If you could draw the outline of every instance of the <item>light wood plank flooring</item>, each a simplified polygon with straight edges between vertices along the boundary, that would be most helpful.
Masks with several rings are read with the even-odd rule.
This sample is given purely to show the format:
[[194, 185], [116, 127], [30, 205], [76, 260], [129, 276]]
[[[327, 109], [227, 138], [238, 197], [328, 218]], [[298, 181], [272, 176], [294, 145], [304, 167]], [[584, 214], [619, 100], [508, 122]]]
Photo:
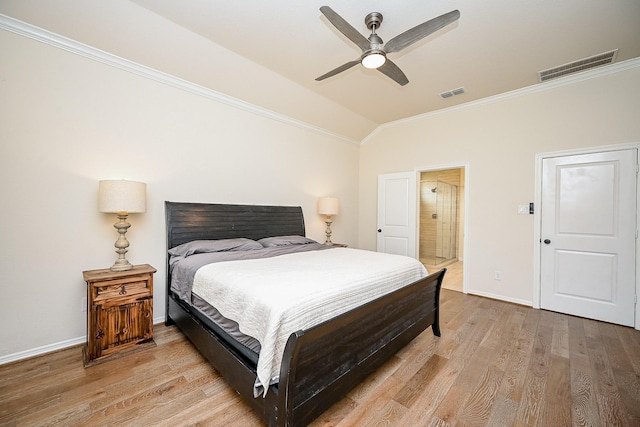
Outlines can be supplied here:
[[[640, 332], [628, 328], [443, 290], [442, 295], [442, 338], [434, 337], [429, 328], [386, 364], [315, 421], [312, 426], [444, 426], [463, 425], [488, 426], [640, 426]], [[82, 364], [81, 347], [76, 347], [0, 367], [0, 426], [80, 425], [172, 426], [185, 425], [218, 426], [262, 426], [260, 420], [225, 383], [176, 328], [156, 325], [156, 347], [85, 369]]]
[[460, 292], [464, 291], [463, 290], [463, 261], [454, 261], [445, 265], [431, 265], [423, 263], [429, 272], [432, 273], [437, 271], [444, 267], [447, 271], [442, 285], [443, 288]]

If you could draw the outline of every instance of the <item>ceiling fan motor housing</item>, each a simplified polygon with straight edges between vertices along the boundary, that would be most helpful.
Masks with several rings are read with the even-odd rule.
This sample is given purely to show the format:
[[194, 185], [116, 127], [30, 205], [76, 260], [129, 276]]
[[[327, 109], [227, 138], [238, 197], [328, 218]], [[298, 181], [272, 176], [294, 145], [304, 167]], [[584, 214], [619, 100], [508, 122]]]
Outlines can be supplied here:
[[374, 32], [376, 28], [379, 28], [383, 19], [383, 15], [381, 13], [377, 12], [372, 12], [368, 14], [367, 14], [365, 18], [365, 23], [368, 29]]

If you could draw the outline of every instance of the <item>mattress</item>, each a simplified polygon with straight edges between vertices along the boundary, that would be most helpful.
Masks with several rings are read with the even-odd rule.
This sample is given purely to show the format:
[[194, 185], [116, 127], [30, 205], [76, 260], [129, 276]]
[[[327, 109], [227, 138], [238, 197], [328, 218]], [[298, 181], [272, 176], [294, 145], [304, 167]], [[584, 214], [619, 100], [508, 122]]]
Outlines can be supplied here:
[[236, 323], [240, 332], [256, 339], [260, 344], [254, 393], [265, 395], [269, 385], [278, 382], [281, 361], [288, 336], [296, 331], [307, 329], [427, 276], [427, 272], [423, 265], [413, 258], [348, 248], [337, 248], [329, 251], [317, 250], [287, 253], [272, 257], [217, 262], [201, 266], [194, 275], [192, 292], [216, 308], [220, 314]]

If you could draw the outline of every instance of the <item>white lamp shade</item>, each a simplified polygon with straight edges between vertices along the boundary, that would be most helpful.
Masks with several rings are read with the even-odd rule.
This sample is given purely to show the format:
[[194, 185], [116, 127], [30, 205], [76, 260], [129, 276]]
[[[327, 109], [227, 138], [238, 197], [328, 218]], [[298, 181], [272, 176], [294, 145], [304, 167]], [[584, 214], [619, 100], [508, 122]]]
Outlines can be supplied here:
[[325, 215], [337, 215], [339, 212], [339, 201], [337, 198], [329, 197], [320, 198], [318, 202], [318, 213]]
[[99, 211], [107, 213], [116, 213], [120, 212], [133, 213], [141, 213], [146, 211], [146, 183], [124, 180], [103, 180], [99, 182]]

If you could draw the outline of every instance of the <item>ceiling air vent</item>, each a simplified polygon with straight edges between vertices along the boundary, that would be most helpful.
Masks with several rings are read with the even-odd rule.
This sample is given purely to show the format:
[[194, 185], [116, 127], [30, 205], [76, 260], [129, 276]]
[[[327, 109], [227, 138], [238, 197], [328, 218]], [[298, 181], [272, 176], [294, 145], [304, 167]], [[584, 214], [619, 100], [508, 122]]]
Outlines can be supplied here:
[[559, 66], [538, 72], [540, 82], [542, 82], [561, 77], [571, 74], [583, 71], [600, 66], [609, 64], [614, 62], [618, 49], [616, 49], [611, 51], [596, 55]]
[[463, 87], [459, 87], [461, 88], [453, 89], [453, 90], [441, 93], [440, 94], [441, 98], [445, 99], [451, 97], [455, 95], [459, 95], [465, 92]]

